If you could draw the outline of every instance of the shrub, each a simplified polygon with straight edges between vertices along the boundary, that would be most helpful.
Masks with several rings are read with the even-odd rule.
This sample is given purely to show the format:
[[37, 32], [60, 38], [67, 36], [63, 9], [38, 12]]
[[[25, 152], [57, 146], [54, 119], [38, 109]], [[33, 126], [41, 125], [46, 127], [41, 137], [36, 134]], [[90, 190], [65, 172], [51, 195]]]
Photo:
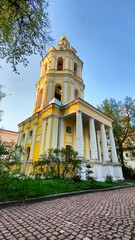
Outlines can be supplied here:
[[112, 182], [113, 182], [113, 177], [111, 175], [107, 175], [105, 179], [105, 182], [109, 182], [107, 183]]
[[133, 168], [127, 166], [123, 166], [123, 174], [125, 179], [128, 179], [135, 180], [135, 169], [131, 169]]
[[75, 176], [71, 179], [75, 182], [81, 182], [81, 177], [77, 175]]

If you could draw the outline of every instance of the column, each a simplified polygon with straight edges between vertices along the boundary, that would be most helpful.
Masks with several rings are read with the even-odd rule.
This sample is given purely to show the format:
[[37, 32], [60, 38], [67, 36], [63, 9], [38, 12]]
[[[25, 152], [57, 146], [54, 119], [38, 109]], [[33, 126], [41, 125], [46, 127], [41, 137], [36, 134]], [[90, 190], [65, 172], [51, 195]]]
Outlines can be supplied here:
[[82, 90], [81, 90], [80, 94], [80, 98], [84, 99], [84, 94]]
[[68, 56], [66, 56], [65, 67], [65, 69], [68, 69]]
[[73, 71], [73, 59], [71, 59], [71, 71]]
[[71, 101], [74, 100], [75, 96], [74, 98], [74, 86], [71, 82]]
[[82, 116], [82, 112], [78, 111], [76, 113], [76, 151], [78, 152], [78, 156], [83, 158], [84, 156], [84, 146], [83, 135], [83, 131]]
[[100, 138], [100, 133], [101, 132], [97, 131], [97, 140], [98, 150], [99, 158], [100, 162], [102, 162], [101, 151]]
[[115, 143], [114, 139], [113, 132], [112, 128], [109, 128], [109, 136], [110, 142], [111, 152], [112, 158], [112, 162], [118, 162], [118, 159], [116, 149]]
[[41, 140], [40, 147], [40, 154], [41, 156], [44, 152], [44, 147], [45, 139], [46, 125], [46, 119], [43, 119], [42, 132]]
[[102, 144], [103, 157], [103, 161], [110, 161], [109, 156], [108, 150], [107, 141], [105, 130], [105, 127], [103, 123], [100, 124], [101, 134], [101, 138], [102, 142], [101, 140]]
[[41, 105], [41, 107], [42, 109], [45, 105], [46, 107], [46, 83], [44, 84], [43, 93]]
[[52, 69], [55, 69], [55, 56], [52, 56]]
[[[27, 141], [29, 130], [29, 128], [26, 129], [26, 130], [24, 143], [23, 144], [24, 150], [26, 147]], [[21, 156], [21, 160], [23, 160], [24, 157], [24, 168], [23, 170], [24, 174], [26, 170], [26, 158], [25, 159], [24, 156], [26, 157], [27, 156], [25, 155], [22, 154]]]
[[57, 148], [58, 142], [58, 117], [56, 116], [54, 116], [53, 126], [52, 133], [52, 148], [55, 148], [53, 149]]
[[50, 80], [48, 88], [48, 92], [47, 103], [49, 103], [49, 102], [52, 98], [52, 85], [53, 77], [50, 77]]
[[19, 145], [20, 145], [20, 144], [22, 137], [22, 132], [21, 130], [18, 134], [18, 136], [16, 144]]
[[60, 123], [59, 129], [60, 128], [59, 134], [58, 138], [59, 136], [59, 145], [60, 149], [64, 147], [64, 121], [63, 118], [59, 119]]
[[81, 71], [81, 66], [79, 66], [78, 69], [78, 74], [80, 78], [82, 77], [81, 74], [82, 76]]
[[34, 123], [34, 127], [32, 139], [32, 145], [31, 146], [30, 155], [29, 159], [32, 160], [33, 158], [34, 148], [36, 135], [37, 127], [37, 123], [38, 122]]
[[95, 128], [94, 119], [92, 118], [90, 118], [90, 124], [89, 122], [90, 130], [90, 139], [91, 153], [91, 159], [94, 160], [98, 160], [98, 155], [97, 144], [96, 135]]
[[85, 147], [86, 149], [86, 159], [89, 160], [90, 160], [90, 153], [89, 142], [88, 129], [85, 129], [85, 133], [86, 143]]
[[68, 79], [69, 78], [65, 77], [64, 82], [64, 104], [66, 104], [68, 100], [67, 97], [68, 99]]
[[49, 117], [48, 120], [47, 130], [46, 139], [46, 143], [45, 150], [47, 151], [50, 147], [51, 134], [52, 122], [52, 117]]

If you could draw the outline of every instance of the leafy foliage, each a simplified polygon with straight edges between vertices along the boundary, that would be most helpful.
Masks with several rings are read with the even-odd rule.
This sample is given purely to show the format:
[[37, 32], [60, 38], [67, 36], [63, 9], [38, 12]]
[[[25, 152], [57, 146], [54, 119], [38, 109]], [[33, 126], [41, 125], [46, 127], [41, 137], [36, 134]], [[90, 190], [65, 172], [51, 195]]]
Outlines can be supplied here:
[[113, 177], [111, 175], [107, 175], [105, 179], [105, 182], [113, 182]]
[[123, 172], [125, 177], [125, 179], [130, 179], [135, 180], [135, 169], [132, 169], [132, 168], [125, 165], [123, 168]]
[[[11, 169], [12, 171], [13, 172], [20, 171], [21, 162], [20, 161], [20, 154], [23, 153], [23, 149], [21, 145], [19, 146], [15, 144], [12, 142], [9, 143], [4, 141], [0, 143], [0, 174], [4, 174], [2, 173], [7, 172], [9, 173]], [[15, 170], [14, 168], [15, 166]]]
[[122, 101], [116, 102], [116, 100], [111, 98], [110, 100], [106, 99], [103, 102], [98, 108], [100, 110], [106, 114], [113, 119], [112, 126], [113, 124], [113, 129], [116, 145], [120, 161], [121, 161], [123, 167], [124, 165], [123, 150], [129, 148], [133, 151], [135, 148], [135, 99], [133, 99], [130, 97], [126, 97], [122, 103]]
[[21, 179], [17, 177], [11, 175], [11, 176], [6, 173], [2, 176], [0, 174], [0, 201], [13, 200], [25, 199], [29, 197], [29, 198], [34, 197], [44, 196], [62, 193], [78, 191], [84, 190], [95, 189], [99, 189], [108, 187], [112, 187], [122, 185], [124, 185], [124, 182], [113, 182], [109, 183], [101, 182], [80, 181], [76, 181], [76, 182], [70, 179], [62, 180], [64, 179], [44, 179], [46, 180], [40, 179], [30, 179], [25, 178]]
[[2, 0], [0, 4], [0, 13], [1, 11], [0, 18], [0, 58], [5, 59], [7, 63], [11, 63], [13, 69], [17, 74], [17, 69], [16, 67], [18, 63], [22, 63], [26, 67], [28, 63], [27, 57], [33, 54], [39, 53], [43, 57], [46, 51], [46, 46], [52, 42], [52, 39], [50, 35], [50, 26], [47, 9], [48, 7], [48, 0], [17, 0], [19, 1], [11, 0]]
[[77, 158], [78, 154], [76, 151], [75, 151], [69, 146], [70, 147], [59, 149], [50, 149], [41, 156], [41, 160], [40, 158], [36, 163], [35, 161], [34, 171], [35, 175], [41, 175], [46, 177], [57, 178], [62, 178], [64, 179], [68, 177], [72, 177], [72, 178], [79, 174], [80, 170], [80, 165], [81, 161]]
[[94, 177], [91, 176], [92, 172], [93, 174], [92, 167], [89, 162], [88, 164], [87, 162], [86, 167], [86, 179], [90, 181], [94, 181], [95, 180]]

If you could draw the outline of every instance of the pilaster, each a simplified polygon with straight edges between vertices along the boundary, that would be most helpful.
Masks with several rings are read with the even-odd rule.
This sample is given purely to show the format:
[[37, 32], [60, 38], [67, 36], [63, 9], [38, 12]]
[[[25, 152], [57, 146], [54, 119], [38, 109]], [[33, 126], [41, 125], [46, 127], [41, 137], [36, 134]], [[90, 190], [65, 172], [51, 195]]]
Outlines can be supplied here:
[[68, 100], [68, 77], [65, 77], [64, 80], [64, 104], [66, 104]]
[[101, 132], [97, 131], [97, 138], [98, 152], [100, 162], [102, 162], [101, 151], [100, 138], [100, 133]]
[[50, 147], [51, 131], [52, 127], [52, 117], [50, 117], [48, 118], [47, 129], [46, 140], [46, 144], [45, 148], [46, 152]]
[[44, 152], [44, 149], [45, 145], [44, 147], [45, 142], [45, 138], [46, 126], [46, 118], [44, 118], [43, 121], [42, 130], [42, 134], [40, 146], [40, 154], [41, 156]]
[[51, 127], [53, 127], [52, 134], [52, 148], [54, 148], [54, 149], [58, 147], [57, 145], [58, 143], [58, 117], [56, 116], [54, 116], [53, 126]]

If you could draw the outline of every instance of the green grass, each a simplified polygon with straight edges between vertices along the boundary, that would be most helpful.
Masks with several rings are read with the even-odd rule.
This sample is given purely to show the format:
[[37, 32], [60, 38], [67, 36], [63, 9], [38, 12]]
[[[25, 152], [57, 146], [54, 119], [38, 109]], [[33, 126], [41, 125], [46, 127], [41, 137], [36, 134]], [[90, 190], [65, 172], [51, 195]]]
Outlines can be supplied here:
[[6, 176], [8, 177], [0, 178], [0, 201], [14, 200], [25, 199], [33, 197], [37, 197], [51, 195], [55, 194], [62, 193], [77, 191], [92, 189], [99, 189], [103, 188], [112, 187], [123, 185], [125, 184], [125, 181], [115, 182], [110, 183], [100, 182], [95, 182], [83, 181], [75, 183], [74, 181], [70, 180], [50, 179], [43, 180], [39, 179], [24, 179], [24, 180], [11, 177]]

